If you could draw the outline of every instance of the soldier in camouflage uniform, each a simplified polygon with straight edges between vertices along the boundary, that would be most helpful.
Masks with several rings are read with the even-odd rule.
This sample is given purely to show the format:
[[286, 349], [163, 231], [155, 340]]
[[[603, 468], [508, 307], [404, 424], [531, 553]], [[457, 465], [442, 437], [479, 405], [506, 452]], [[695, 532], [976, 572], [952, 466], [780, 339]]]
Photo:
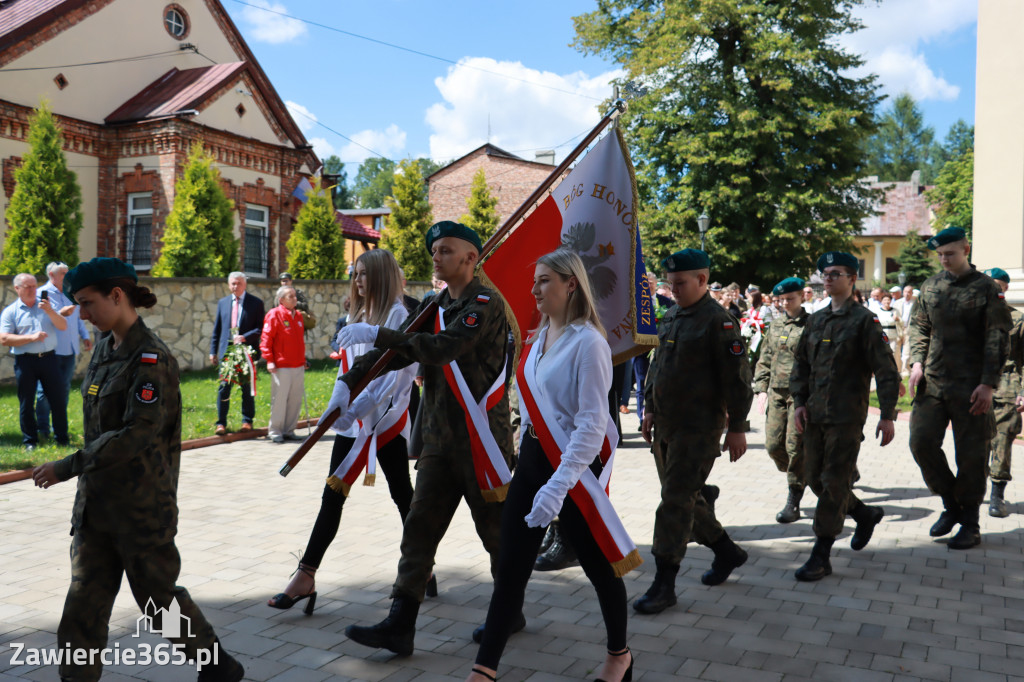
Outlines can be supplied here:
[[[938, 254], [943, 271], [925, 281], [912, 315], [910, 332], [911, 354], [910, 391], [915, 400], [910, 423], [910, 448], [929, 489], [942, 498], [944, 510], [929, 532], [932, 537], [946, 536], [959, 523], [960, 529], [947, 545], [952, 549], [967, 549], [980, 543], [979, 511], [985, 492], [986, 467], [995, 426], [991, 408], [993, 390], [997, 387], [1006, 357], [1011, 319], [1000, 288], [991, 278], [976, 270], [968, 261], [970, 247], [962, 228], [948, 228], [928, 240], [928, 246]], [[952, 422], [957, 472], [954, 476], [941, 447], [948, 423]]]
[[[361, 356], [339, 380], [324, 416], [338, 406], [347, 411], [350, 391], [388, 348], [397, 352], [387, 371], [420, 362], [424, 393], [421, 404], [423, 449], [418, 461], [414, 496], [404, 526], [398, 574], [391, 593], [393, 601], [389, 616], [373, 627], [349, 626], [345, 634], [358, 643], [407, 655], [412, 653], [416, 619], [432, 570], [436, 551], [460, 502], [465, 498], [485, 549], [491, 554], [492, 573], [497, 561], [503, 490], [481, 490], [478, 485], [464, 409], [446, 379], [446, 365], [456, 360], [475, 401], [479, 401], [506, 369], [507, 325], [503, 302], [498, 293], [483, 286], [473, 273], [482, 246], [476, 232], [458, 223], [443, 221], [428, 230], [426, 243], [433, 256], [435, 274], [449, 285], [439, 293], [427, 299], [399, 330], [379, 329], [363, 323], [350, 323], [341, 330], [342, 344], [373, 343], [378, 349]], [[512, 429], [506, 390], [488, 413], [489, 425], [508, 467], [513, 461]], [[404, 328], [435, 298], [444, 312], [444, 331], [405, 333]], [[526, 626], [521, 617], [514, 630]]]
[[[711, 567], [700, 579], [706, 586], [723, 583], [733, 570], [747, 561], [747, 553], [736, 545], [722, 527], [701, 491], [720, 452], [729, 449], [731, 461], [736, 461], [746, 452], [747, 415], [752, 401], [751, 372], [736, 320], [710, 296], [707, 288], [710, 262], [706, 252], [687, 248], [662, 261], [676, 304], [664, 316], [658, 328], [659, 342], [645, 382], [646, 411], [642, 425], [643, 436], [652, 447], [661, 485], [661, 502], [656, 513], [652, 551], [657, 566], [653, 585], [633, 606], [640, 613], [657, 613], [676, 603], [675, 579], [691, 536], [716, 554]], [[724, 445], [720, 446], [723, 430], [728, 426]]]
[[[1008, 482], [1012, 480], [1011, 471], [1012, 446], [1022, 427], [1021, 417], [1017, 410], [1017, 400], [1022, 391], [1022, 369], [1024, 365], [1024, 314], [1010, 306], [1011, 328], [1009, 335], [1008, 356], [1003, 368], [999, 385], [993, 396], [993, 411], [995, 422], [996, 434], [993, 438], [990, 465], [990, 477], [992, 481], [989, 516], [1004, 518], [1010, 514], [1005, 500], [1005, 489]], [[1007, 272], [999, 267], [985, 271], [1000, 287], [1004, 296], [1009, 286], [1010, 278]]]
[[[176, 498], [180, 456], [181, 403], [177, 362], [167, 347], [137, 316], [136, 307], [152, 307], [157, 300], [148, 289], [138, 287], [134, 268], [114, 258], [97, 258], [73, 268], [65, 278], [64, 293], [80, 307], [82, 318], [108, 334], [99, 341], [82, 383], [84, 418], [84, 448], [63, 459], [38, 466], [33, 473], [36, 485], [45, 488], [78, 475], [78, 487], [72, 518], [72, 579], [58, 631], [58, 646], [74, 649], [105, 649], [112, 606], [125, 573], [138, 606], [154, 618], [154, 632], [163, 627], [160, 616], [176, 602], [190, 627], [171, 641], [192, 661], [201, 650], [205, 656], [217, 653], [217, 664], [201, 668], [199, 681], [241, 680], [244, 672], [241, 665], [221, 649], [213, 630], [185, 588], [174, 585], [180, 571], [180, 557], [174, 542], [178, 517]], [[102, 664], [98, 656], [88, 665], [60, 664], [61, 680], [91, 681], [100, 679]]]
[[849, 253], [829, 252], [819, 258], [817, 265], [825, 280], [825, 291], [831, 298], [831, 305], [810, 315], [798, 345], [790, 386], [795, 410], [795, 427], [804, 434], [804, 456], [806, 480], [818, 498], [813, 525], [816, 540], [809, 559], [795, 574], [799, 581], [815, 581], [831, 574], [830, 553], [835, 539], [843, 529], [845, 517], [849, 515], [858, 523], [850, 542], [852, 549], [859, 550], [866, 546], [884, 514], [881, 507], [866, 505], [853, 494], [852, 489], [863, 430], [867, 417], [871, 379], [874, 374], [881, 415], [876, 431], [883, 447], [892, 441], [900, 381], [894, 358], [878, 319], [869, 309], [857, 303], [852, 296], [859, 262]]
[[768, 329], [754, 374], [754, 392], [760, 394], [759, 407], [762, 411], [767, 403], [765, 426], [766, 449], [779, 471], [787, 473], [789, 493], [786, 505], [776, 516], [778, 523], [792, 523], [800, 518], [799, 504], [805, 491], [803, 452], [803, 438], [793, 424], [794, 408], [789, 389], [790, 377], [795, 359], [795, 352], [809, 315], [801, 305], [804, 280], [791, 276], [776, 284], [772, 292], [785, 315], [774, 319]]

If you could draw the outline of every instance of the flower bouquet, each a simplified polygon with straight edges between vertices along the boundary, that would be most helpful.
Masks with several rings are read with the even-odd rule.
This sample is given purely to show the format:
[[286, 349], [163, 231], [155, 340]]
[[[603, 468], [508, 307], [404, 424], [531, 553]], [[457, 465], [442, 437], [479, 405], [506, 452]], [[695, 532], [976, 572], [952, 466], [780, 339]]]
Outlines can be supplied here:
[[[245, 382], [249, 382], [252, 395], [256, 396], [256, 369], [252, 357], [252, 351], [249, 345], [245, 343], [236, 343], [232, 342], [228, 347], [219, 365], [219, 380], [241, 386]], [[238, 328], [231, 328], [230, 333], [232, 339], [238, 335]]]

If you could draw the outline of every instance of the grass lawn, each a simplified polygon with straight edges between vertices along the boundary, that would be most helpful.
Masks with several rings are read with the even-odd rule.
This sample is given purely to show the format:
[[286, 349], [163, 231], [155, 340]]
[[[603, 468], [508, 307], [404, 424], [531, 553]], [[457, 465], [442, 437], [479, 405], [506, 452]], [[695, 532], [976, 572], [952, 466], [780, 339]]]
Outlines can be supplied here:
[[[897, 407], [901, 414], [907, 414], [911, 411], [912, 403], [908, 387], [906, 394], [898, 400]], [[873, 390], [869, 396], [869, 404], [873, 407], [878, 408], [879, 406], [877, 395]], [[905, 388], [908, 383], [908, 378], [900, 378]]]
[[[82, 445], [82, 400], [79, 381], [74, 381], [68, 407], [71, 447], [60, 447], [47, 440], [31, 452], [24, 451], [19, 425], [19, 407], [15, 385], [0, 386], [0, 471], [25, 468], [63, 457]], [[186, 440], [213, 435], [216, 413], [217, 374], [214, 367], [205, 370], [184, 372], [181, 376], [181, 387], [183, 407], [182, 422], [182, 439]], [[318, 417], [327, 404], [336, 374], [336, 362], [329, 360], [316, 360], [306, 374], [305, 385], [310, 417]], [[258, 371], [256, 406], [256, 427], [266, 427], [270, 412], [271, 381], [265, 367], [261, 366]], [[240, 394], [236, 388], [232, 392], [228, 424], [229, 431], [237, 430], [241, 423]], [[299, 419], [305, 419], [306, 411], [304, 406]]]

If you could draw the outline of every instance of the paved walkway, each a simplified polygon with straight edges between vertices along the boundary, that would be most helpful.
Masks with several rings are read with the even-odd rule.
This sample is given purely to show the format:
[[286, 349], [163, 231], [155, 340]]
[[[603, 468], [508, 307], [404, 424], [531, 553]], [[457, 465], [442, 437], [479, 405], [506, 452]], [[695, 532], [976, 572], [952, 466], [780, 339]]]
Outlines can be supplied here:
[[[710, 562], [710, 550], [692, 545], [678, 581], [679, 605], [657, 616], [630, 615], [630, 643], [637, 659], [635, 680], [787, 681], [1024, 680], [1024, 566], [1021, 523], [1024, 505], [1015, 503], [1009, 519], [983, 518], [984, 544], [970, 552], [956, 553], [926, 535], [940, 505], [925, 489], [907, 447], [908, 423], [898, 422], [896, 443], [884, 449], [872, 444], [873, 416], [861, 456], [859, 493], [868, 503], [884, 505], [887, 515], [869, 547], [858, 554], [847, 547], [852, 524], [836, 544], [833, 576], [815, 584], [796, 583], [792, 572], [804, 561], [812, 543], [809, 519], [784, 527], [773, 520], [785, 497], [785, 481], [765, 455], [761, 430], [750, 434], [751, 451], [736, 465], [720, 459], [711, 477], [723, 490], [717, 505], [720, 519], [750, 553], [750, 561], [725, 585], [708, 589], [698, 579]], [[398, 556], [400, 523], [382, 479], [374, 488], [357, 487], [345, 508], [342, 529], [318, 576], [319, 599], [314, 615], [270, 610], [263, 602], [283, 587], [315, 517], [330, 446], [330, 440], [321, 443], [286, 480], [276, 473], [290, 451], [265, 441], [244, 441], [184, 453], [180, 483], [182, 575], [180, 579], [215, 626], [226, 649], [239, 655], [251, 680], [316, 682], [348, 680], [429, 681], [463, 679], [476, 652], [469, 633], [483, 620], [491, 591], [487, 560], [462, 506], [437, 556], [440, 597], [426, 600], [420, 615], [415, 655], [401, 659], [353, 644], [342, 633], [350, 623], [375, 623], [386, 614]], [[12, 665], [10, 643], [52, 648], [68, 582], [68, 521], [75, 489], [72, 482], [42, 492], [26, 481], [0, 487], [0, 681], [57, 679], [54, 668]], [[535, 575], [526, 594], [527, 630], [513, 637], [502, 662], [501, 680], [590, 680], [603, 653], [603, 628], [591, 587], [579, 569]], [[654, 574], [649, 552], [658, 487], [651, 457], [637, 435], [635, 417], [625, 418], [628, 440], [618, 456], [611, 497], [648, 562], [625, 578], [631, 600], [645, 591]], [[111, 642], [134, 648], [138, 609], [124, 586], [112, 614]], [[104, 680], [191, 680], [195, 673], [182, 668], [121, 666], [110, 666]], [[1024, 487], [1010, 484], [1010, 499], [1024, 499]], [[810, 514], [814, 496], [808, 495], [803, 513]]]

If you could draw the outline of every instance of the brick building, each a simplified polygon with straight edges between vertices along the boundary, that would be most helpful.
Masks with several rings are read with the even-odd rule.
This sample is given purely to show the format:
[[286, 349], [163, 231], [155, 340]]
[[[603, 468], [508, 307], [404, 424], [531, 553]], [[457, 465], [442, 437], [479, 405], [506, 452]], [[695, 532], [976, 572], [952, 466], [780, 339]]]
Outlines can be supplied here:
[[5, 0], [0, 3], [0, 156], [3, 190], [0, 194], [0, 249], [6, 228], [5, 209], [14, 190], [14, 173], [26, 151], [29, 114], [42, 98], [48, 100], [63, 129], [67, 159], [82, 189], [84, 226], [78, 242], [82, 261], [97, 255], [123, 257], [144, 274], [159, 256], [165, 218], [173, 205], [175, 180], [193, 142], [201, 141], [221, 172], [224, 189], [237, 207], [236, 235], [241, 241], [239, 268], [255, 276], [273, 276], [285, 267], [284, 246], [300, 204], [292, 195], [301, 179], [317, 170], [321, 164], [219, 0]]
[[483, 168], [492, 195], [499, 199], [496, 208], [501, 222], [508, 218], [553, 171], [554, 155], [550, 153], [537, 155], [546, 162], [526, 160], [487, 143], [443, 167], [427, 178], [429, 199], [435, 221], [450, 220], [456, 221], [468, 211], [467, 202], [471, 192], [472, 178], [479, 168]]

